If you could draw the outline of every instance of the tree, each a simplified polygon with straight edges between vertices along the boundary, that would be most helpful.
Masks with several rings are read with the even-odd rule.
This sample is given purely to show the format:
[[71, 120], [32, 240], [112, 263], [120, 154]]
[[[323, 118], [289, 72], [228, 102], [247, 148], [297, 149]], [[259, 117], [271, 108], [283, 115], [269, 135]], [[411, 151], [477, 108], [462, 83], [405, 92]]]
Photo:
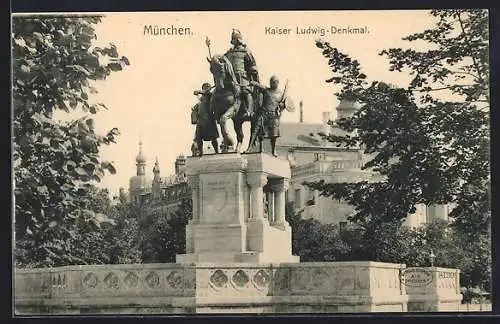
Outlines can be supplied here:
[[[64, 256], [65, 259], [63, 264], [101, 264], [108, 263], [110, 260], [108, 249], [109, 242], [105, 239], [106, 233], [109, 229], [115, 225], [114, 220], [108, 218], [112, 211], [111, 201], [109, 197], [109, 192], [105, 189], [99, 189], [95, 187], [91, 187], [86, 194], [76, 198], [75, 201], [81, 207], [82, 211], [75, 220], [74, 222], [69, 222], [65, 227], [70, 232], [71, 241], [67, 242], [68, 246]], [[37, 247], [33, 247], [29, 250], [37, 251]]]
[[[437, 18], [436, 27], [405, 37], [409, 41], [425, 41], [436, 49], [421, 52], [411, 49], [404, 50], [399, 48], [382, 51], [381, 55], [389, 57], [391, 70], [400, 71], [407, 68], [413, 76], [409, 89], [421, 95], [423, 115], [429, 126], [426, 128], [445, 161], [441, 165], [443, 176], [449, 183], [447, 199], [458, 204], [451, 214], [454, 219], [454, 225], [473, 236], [474, 241], [478, 235], [489, 233], [490, 219], [490, 165], [489, 110], [490, 106], [489, 93], [489, 42], [487, 9], [459, 9], [455, 10], [434, 10], [430, 13]], [[454, 95], [454, 101], [439, 100], [439, 97]]]
[[109, 216], [113, 222], [112, 226], [106, 225], [104, 227], [103, 241], [106, 242], [106, 248], [105, 252], [108, 257], [107, 263], [113, 264], [134, 263], [140, 263], [142, 260], [140, 245], [140, 239], [139, 224], [140, 210], [132, 203], [123, 201], [112, 207]]
[[[484, 89], [483, 78], [476, 80], [476, 86], [450, 86], [456, 97], [456, 101], [442, 101], [433, 97], [430, 92], [437, 90], [426, 85], [432, 81], [422, 77], [418, 69], [425, 65], [422, 73], [432, 73], [435, 82], [443, 82], [444, 67], [438, 71], [429, 67], [431, 60], [437, 66], [444, 65], [443, 61], [452, 66], [465, 60], [465, 55], [474, 55], [465, 44], [461, 50], [446, 49], [430, 50], [424, 54], [409, 50], [393, 49], [381, 53], [392, 55], [391, 69], [399, 69], [406, 64], [415, 69], [417, 75], [406, 90], [375, 81], [368, 85], [357, 61], [333, 48], [326, 42], [318, 41], [317, 46], [323, 50], [323, 55], [329, 59], [329, 64], [337, 75], [326, 81], [341, 85], [340, 98], [349, 97], [360, 102], [363, 106], [353, 117], [340, 120], [338, 126], [349, 132], [347, 136], [328, 136], [329, 140], [350, 146], [361, 145], [365, 153], [374, 156], [362, 167], [381, 174], [384, 180], [376, 183], [336, 184], [314, 183], [313, 187], [336, 199], [344, 198], [357, 208], [352, 220], [357, 222], [401, 220], [415, 210], [415, 204], [437, 204], [454, 202], [458, 205], [451, 213], [457, 223], [470, 221], [476, 218], [474, 227], [478, 233], [488, 231], [489, 215], [487, 211], [489, 180], [489, 122], [487, 113], [480, 109], [473, 100], [482, 101], [481, 97], [470, 95], [471, 89]], [[431, 12], [440, 18], [438, 26], [423, 33], [409, 36], [409, 40], [422, 39], [431, 40], [436, 39], [443, 44], [454, 43], [443, 41], [440, 33], [446, 33], [453, 25], [445, 20], [451, 17], [469, 14], [470, 18], [462, 20], [466, 26], [479, 25], [465, 30], [461, 34], [488, 27], [476, 16], [485, 15], [484, 11], [438, 11]], [[463, 63], [458, 69], [468, 71], [473, 70], [477, 63], [469, 66]], [[475, 210], [474, 217], [468, 216], [471, 204]], [[414, 94], [423, 92], [424, 96], [417, 98]], [[481, 59], [482, 55], [470, 61], [477, 62]], [[484, 36], [484, 32], [473, 36], [475, 38]], [[484, 69], [482, 65], [477, 69], [481, 74]], [[459, 39], [469, 39], [463, 34]], [[422, 59], [422, 63], [415, 62], [418, 58]], [[433, 34], [433, 37], [421, 36]]]
[[345, 259], [350, 252], [349, 248], [342, 240], [336, 226], [329, 224], [324, 224], [314, 219], [301, 219], [302, 211], [294, 212], [294, 203], [287, 203], [285, 206], [285, 218], [289, 223], [292, 230], [292, 252], [300, 257], [301, 261], [307, 262], [312, 261], [336, 261]]
[[171, 213], [151, 213], [145, 216], [141, 222], [142, 262], [149, 263], [168, 262], [173, 263], [176, 259], [176, 255], [185, 253], [186, 234], [185, 232], [187, 223], [192, 216], [192, 201], [190, 197], [182, 200], [178, 207]]
[[466, 287], [472, 287], [479, 286], [483, 289], [490, 290], [491, 280], [491, 260], [489, 260], [490, 250], [489, 242], [485, 236], [479, 236], [480, 241], [474, 244], [464, 245], [467, 239], [463, 237], [463, 231], [455, 227], [450, 227], [445, 221], [437, 220], [417, 229], [410, 230], [408, 233], [411, 238], [411, 243], [407, 247], [407, 256], [404, 262], [409, 266], [427, 266], [430, 264], [429, 255], [431, 249], [435, 255], [435, 265], [440, 267], [453, 268], [457, 268], [461, 270], [460, 277], [461, 286]]
[[[74, 221], [65, 225], [70, 235], [71, 239], [68, 243], [66, 255], [58, 256], [59, 263], [67, 265], [76, 264], [96, 264], [129, 263], [140, 262], [140, 251], [138, 247], [138, 230], [134, 210], [131, 206], [122, 204], [112, 205], [108, 190], [92, 187], [85, 196], [76, 198], [76, 202], [81, 206], [82, 211]], [[17, 250], [21, 253], [16, 256], [17, 265], [22, 267], [41, 266], [50, 266], [54, 263], [54, 259], [47, 259], [45, 264], [41, 259], [40, 254], [44, 255], [45, 251], [38, 248], [35, 241], [21, 241], [22, 249]]]
[[92, 104], [88, 96], [96, 92], [94, 81], [103, 80], [114, 71], [119, 71], [129, 63], [127, 57], [120, 57], [114, 44], [104, 48], [93, 46], [92, 42], [95, 38], [94, 25], [100, 22], [101, 18], [96, 16], [66, 17], [14, 17], [12, 23], [13, 79], [13, 156], [15, 187], [16, 257], [27, 258], [21, 263], [33, 266], [52, 266], [79, 263], [83, 261], [71, 255], [71, 243], [76, 235], [72, 231], [76, 222], [86, 214], [93, 219], [97, 219], [93, 211], [80, 208], [93, 189], [93, 182], [100, 181], [106, 170], [115, 173], [113, 165], [99, 158], [99, 147], [114, 142], [119, 132], [115, 127], [103, 136], [95, 133], [93, 119], [88, 116], [68, 122], [60, 122], [54, 119], [54, 113], [58, 111], [71, 112], [77, 110], [92, 114], [107, 107], [101, 103]]
[[302, 210], [298, 212], [295, 212], [295, 206], [294, 202], [286, 202], [285, 207], [285, 220], [288, 222], [292, 229], [296, 227], [297, 223], [299, 222], [301, 218]]
[[460, 282], [462, 287], [473, 287], [480, 285], [482, 289], [489, 290], [491, 283], [491, 262], [487, 259], [489, 247], [485, 240], [472, 246], [464, 246], [460, 231], [455, 228], [450, 228], [445, 221], [437, 220], [414, 229], [404, 226], [399, 226], [395, 223], [381, 223], [382, 227], [368, 230], [357, 226], [349, 226], [341, 231], [336, 225], [322, 223], [313, 219], [300, 219], [301, 212], [294, 213], [292, 203], [286, 210], [290, 220], [296, 219], [290, 223], [292, 227], [292, 249], [294, 254], [300, 256], [302, 262], [343, 261], [364, 261], [368, 260], [404, 263], [408, 267], [430, 267], [430, 254], [432, 250], [436, 257], [434, 262], [434, 266], [449, 268], [457, 268], [461, 270]]
[[[343, 199], [355, 207], [355, 212], [349, 220], [361, 227], [367, 237], [378, 237], [384, 234], [388, 243], [393, 238], [397, 243], [402, 220], [415, 210], [416, 205], [451, 204], [455, 206], [449, 215], [453, 220], [452, 224], [460, 234], [462, 246], [474, 246], [477, 251], [485, 251], [481, 258], [487, 257], [489, 253], [479, 247], [478, 242], [489, 242], [490, 230], [490, 219], [489, 110], [488, 18], [486, 10], [432, 10], [431, 14], [436, 20], [436, 24], [427, 30], [403, 38], [411, 42], [427, 43], [429, 49], [422, 51], [411, 49], [387, 49], [379, 54], [389, 57], [389, 69], [398, 72], [408, 71], [413, 77], [407, 88], [398, 87], [378, 81], [368, 82], [359, 62], [319, 39], [316, 44], [321, 50], [334, 74], [327, 82], [340, 86], [337, 97], [358, 101], [363, 106], [351, 117], [339, 120], [336, 125], [349, 133], [344, 136], [323, 136], [339, 145], [362, 148], [369, 158], [363, 169], [370, 170], [381, 175], [382, 180], [377, 182], [341, 183], [332, 184], [323, 182], [306, 183], [311, 187], [334, 199]], [[390, 255], [384, 252], [385, 247], [392, 245], [383, 244], [374, 247], [380, 252], [376, 258], [386, 262]], [[380, 228], [390, 228], [381, 233]]]
[[192, 198], [184, 198], [181, 202], [178, 208], [176, 209], [171, 218], [168, 219], [169, 230], [166, 234], [167, 238], [167, 242], [166, 247], [168, 251], [171, 251], [169, 262], [175, 262], [175, 255], [180, 254], [186, 253], [186, 226], [188, 222], [192, 217]]

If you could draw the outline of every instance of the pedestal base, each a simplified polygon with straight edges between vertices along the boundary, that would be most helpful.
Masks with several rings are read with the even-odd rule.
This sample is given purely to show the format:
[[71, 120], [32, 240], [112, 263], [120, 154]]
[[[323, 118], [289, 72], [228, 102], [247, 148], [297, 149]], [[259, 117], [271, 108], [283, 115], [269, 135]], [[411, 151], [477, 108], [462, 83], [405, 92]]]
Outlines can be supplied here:
[[[188, 159], [186, 168], [193, 199], [193, 220], [186, 226], [186, 254], [177, 256], [177, 262], [184, 264], [202, 262], [214, 263], [221, 262], [233, 262], [294, 263], [299, 262], [299, 258], [292, 255], [291, 242], [291, 228], [285, 220], [285, 192], [291, 173], [288, 161], [263, 154], [240, 155], [241, 154], [222, 154]], [[267, 202], [268, 211], [264, 214], [264, 206]], [[270, 224], [268, 218], [276, 221]]]
[[184, 264], [197, 263], [235, 262], [272, 263], [276, 262], [281, 263], [294, 263], [299, 262], [299, 257], [292, 255], [291, 240], [291, 228], [287, 223], [278, 225], [270, 225], [266, 219], [252, 220], [251, 218], [246, 225], [237, 225], [193, 224], [188, 225], [187, 236], [187, 242], [193, 242], [193, 246], [188, 247], [187, 254], [177, 255], [176, 262]]
[[[248, 251], [250, 252], [234, 253], [236, 254], [228, 253], [218, 253], [182, 254], [176, 256], [176, 263], [181, 264], [213, 263], [225, 262], [226, 263], [269, 263], [271, 259], [268, 255], [264, 253], [258, 252]], [[282, 256], [280, 262], [289, 263], [299, 263], [299, 256], [289, 255], [287, 256]], [[213, 260], [217, 260], [216, 262]]]
[[259, 259], [257, 259], [253, 262], [281, 262], [290, 263], [299, 262], [299, 256], [292, 256], [291, 235], [291, 228], [287, 223], [274, 225], [270, 225], [266, 219], [255, 220], [250, 219], [247, 224], [247, 244], [248, 250], [259, 252]]

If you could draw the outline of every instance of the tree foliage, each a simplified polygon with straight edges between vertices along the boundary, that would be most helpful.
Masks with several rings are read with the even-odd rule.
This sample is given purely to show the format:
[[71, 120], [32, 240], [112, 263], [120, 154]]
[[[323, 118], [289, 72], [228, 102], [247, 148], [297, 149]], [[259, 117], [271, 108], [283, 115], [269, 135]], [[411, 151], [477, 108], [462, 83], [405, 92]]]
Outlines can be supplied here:
[[[292, 204], [288, 204], [286, 208], [287, 219], [292, 227], [292, 250], [294, 254], [300, 256], [301, 262], [344, 261], [375, 261], [407, 264], [407, 267], [427, 267], [431, 265], [430, 256], [431, 251], [436, 255], [434, 265], [439, 267], [456, 268], [461, 270], [460, 279], [462, 287], [474, 287], [479, 286], [483, 289], [489, 290], [491, 282], [491, 264], [487, 258], [489, 249], [487, 242], [483, 240], [481, 244], [464, 246], [462, 232], [454, 228], [450, 228], [445, 221], [437, 220], [418, 228], [411, 228], [393, 223], [382, 223], [380, 227], [370, 229], [352, 225], [342, 229], [337, 225], [325, 224], [313, 219], [301, 219], [301, 212], [295, 213]], [[478, 251], [478, 246], [483, 249]]]
[[171, 263], [175, 262], [177, 254], [181, 254], [185, 253], [186, 230], [186, 226], [189, 220], [192, 216], [192, 202], [190, 198], [182, 199], [180, 204], [174, 212], [170, 213], [152, 213], [145, 215], [140, 224], [142, 260], [145, 263], [160, 263], [164, 262]]
[[[94, 131], [94, 121], [90, 116], [107, 107], [101, 103], [92, 103], [89, 98], [96, 91], [94, 81], [103, 80], [114, 71], [119, 71], [129, 63], [127, 58], [119, 56], [114, 44], [104, 48], [92, 46], [95, 38], [94, 25], [100, 22], [101, 17], [27, 17], [14, 17], [12, 23], [13, 82], [13, 149], [16, 238], [17, 248], [24, 249], [28, 247], [33, 251], [15, 251], [19, 255], [30, 255], [32, 265], [57, 265], [83, 262], [77, 256], [73, 258], [72, 249], [78, 234], [74, 232], [76, 223], [82, 220], [97, 221], [98, 217], [92, 209], [87, 208], [87, 198], [92, 196], [93, 182], [101, 180], [106, 171], [115, 173], [112, 163], [99, 159], [99, 148], [114, 142], [119, 132], [115, 127], [103, 136]], [[71, 112], [76, 110], [89, 114], [85, 117], [67, 122], [58, 121], [53, 117], [56, 111]]]
[[139, 224], [140, 210], [132, 203], [123, 201], [113, 206], [109, 217], [113, 221], [111, 226], [106, 224], [104, 230], [103, 241], [106, 245], [105, 252], [107, 259], [106, 263], [115, 264], [121, 264], [140, 263], [142, 260]]
[[[461, 268], [464, 282], [475, 283], [485, 282], [491, 268], [490, 249], [490, 159], [488, 25], [487, 10], [434, 10], [430, 12], [436, 23], [428, 29], [405, 37], [408, 42], [416, 45], [408, 49], [392, 48], [379, 53], [389, 59], [389, 70], [409, 74], [411, 79], [407, 87], [399, 87], [379, 81], [368, 82], [359, 62], [322, 40], [316, 42], [334, 75], [326, 81], [338, 87], [338, 98], [358, 101], [362, 106], [353, 116], [337, 120], [336, 125], [348, 133], [344, 136], [323, 136], [340, 146], [361, 148], [368, 158], [362, 168], [380, 174], [380, 181], [349, 183], [327, 183], [323, 181], [305, 184], [334, 199], [342, 199], [354, 207], [355, 211], [350, 219], [362, 232], [361, 247], [373, 252], [367, 257], [381, 261], [418, 260], [416, 255], [410, 256], [405, 248], [414, 244], [433, 245], [431, 236], [442, 232], [428, 228], [427, 238], [407, 241], [402, 220], [415, 211], [415, 205], [450, 204], [453, 208], [450, 214], [455, 239], [447, 243], [446, 251], [454, 251], [448, 263], [442, 255], [442, 263]], [[484, 270], [475, 269], [473, 258]], [[457, 255], [468, 261], [460, 262]]]
[[58, 243], [58, 238], [41, 237], [47, 241], [29, 240], [18, 240], [18, 246], [16, 256], [16, 265], [22, 267], [31, 267], [82, 264], [99, 264], [132, 263], [141, 262], [138, 235], [137, 209], [132, 204], [112, 204], [107, 190], [93, 187], [85, 196], [76, 198], [78, 202], [82, 207], [82, 211], [74, 221], [65, 224], [71, 240], [67, 241], [68, 245], [62, 255], [54, 255], [47, 251], [46, 246], [52, 247]]
[[327, 136], [330, 141], [349, 146], [360, 145], [370, 158], [363, 168], [376, 172], [382, 176], [383, 181], [330, 184], [322, 182], [308, 184], [335, 199], [344, 199], [356, 208], [352, 218], [353, 222], [369, 227], [369, 223], [398, 222], [414, 211], [416, 203], [428, 205], [453, 203], [455, 207], [450, 215], [454, 220], [454, 224], [474, 239], [481, 235], [488, 235], [490, 222], [489, 203], [490, 170], [489, 166], [489, 139], [488, 90], [488, 21], [487, 12], [483, 10], [434, 10], [430, 13], [436, 18], [437, 24], [430, 29], [405, 37], [409, 42], [426, 42], [430, 49], [420, 52], [413, 49], [395, 49], [383, 50], [380, 54], [388, 57], [390, 62], [389, 69], [396, 71], [408, 71], [413, 77], [407, 88], [402, 88], [375, 81], [369, 84], [359, 62], [323, 41], [316, 41], [335, 75], [327, 81], [340, 87], [339, 98], [348, 98], [359, 102], [363, 106], [351, 117], [339, 120], [336, 125], [350, 133], [345, 136]]
[[293, 203], [288, 203], [285, 207], [285, 218], [289, 223], [292, 229], [292, 252], [296, 255], [300, 255], [300, 260], [304, 262], [315, 261], [334, 261], [347, 258], [351, 251], [348, 247], [337, 234], [339, 229], [334, 225], [325, 225], [314, 219], [301, 219], [301, 212], [295, 214]]
[[439, 91], [447, 91], [460, 96], [465, 102], [474, 103], [482, 102], [486, 108], [489, 107], [489, 50], [488, 11], [483, 9], [455, 9], [453, 10], [435, 10], [431, 11], [432, 16], [436, 17], [437, 21], [435, 26], [422, 32], [410, 35], [402, 39], [412, 42], [423, 42], [430, 46], [431, 50], [421, 51], [410, 49], [392, 48], [381, 52], [381, 55], [387, 55], [390, 59], [390, 70], [400, 72], [407, 68], [413, 77], [410, 87], [423, 93], [423, 100], [434, 101], [434, 97], [429, 94]]

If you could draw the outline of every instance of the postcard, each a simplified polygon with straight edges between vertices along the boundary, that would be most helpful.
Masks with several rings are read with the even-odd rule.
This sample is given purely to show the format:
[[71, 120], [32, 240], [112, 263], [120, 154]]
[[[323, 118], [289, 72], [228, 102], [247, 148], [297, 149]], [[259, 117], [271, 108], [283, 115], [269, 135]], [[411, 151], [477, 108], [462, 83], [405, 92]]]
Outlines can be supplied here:
[[476, 9], [425, 10], [114, 12], [78, 13], [14, 13], [12, 17], [12, 147], [14, 187], [14, 311], [17, 316], [148, 314], [326, 314], [491, 311], [491, 267], [489, 41], [488, 10]]

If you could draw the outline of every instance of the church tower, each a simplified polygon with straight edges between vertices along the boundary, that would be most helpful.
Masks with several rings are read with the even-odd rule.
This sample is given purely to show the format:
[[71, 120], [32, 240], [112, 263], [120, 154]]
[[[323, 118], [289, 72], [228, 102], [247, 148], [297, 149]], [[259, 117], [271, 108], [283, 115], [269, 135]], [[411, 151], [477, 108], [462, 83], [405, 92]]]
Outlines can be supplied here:
[[142, 142], [139, 142], [139, 152], [136, 158], [136, 165], [137, 169], [136, 174], [137, 176], [141, 176], [145, 175], [146, 158], [145, 157], [143, 154], [142, 149]]
[[161, 185], [162, 183], [160, 175], [160, 169], [158, 159], [157, 157], [155, 163], [153, 170], [154, 177], [153, 178], [152, 187], [152, 191], [153, 199], [160, 198], [161, 196]]
[[141, 194], [145, 193], [150, 185], [150, 181], [146, 175], [146, 158], [142, 151], [142, 142], [139, 142], [139, 152], [136, 158], [136, 176], [131, 177], [129, 184], [129, 192], [131, 201], [139, 203], [139, 199]]

